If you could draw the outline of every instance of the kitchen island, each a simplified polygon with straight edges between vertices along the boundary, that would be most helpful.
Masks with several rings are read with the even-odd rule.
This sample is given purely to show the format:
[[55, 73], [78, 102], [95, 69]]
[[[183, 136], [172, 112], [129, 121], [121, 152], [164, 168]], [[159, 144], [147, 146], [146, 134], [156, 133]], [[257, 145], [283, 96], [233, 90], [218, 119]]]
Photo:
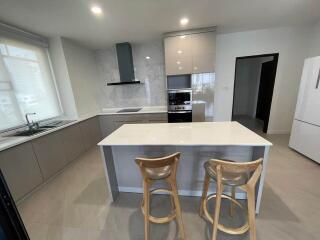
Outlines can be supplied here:
[[[158, 157], [167, 155], [177, 152], [181, 152], [181, 158], [178, 168], [177, 179], [180, 195], [191, 196], [201, 196], [204, 177], [204, 173], [203, 163], [211, 158], [228, 159], [240, 162], [255, 160], [259, 158], [263, 158], [263, 170], [260, 181], [257, 185], [256, 212], [259, 212], [268, 158], [269, 149], [272, 144], [268, 141], [243, 126], [237, 122], [200, 122], [198, 123], [170, 123], [148, 124], [126, 124], [115, 131], [99, 143], [104, 163], [107, 183], [109, 192], [112, 200], [116, 200], [120, 192], [142, 192], [142, 179], [138, 168], [134, 160], [137, 157]], [[246, 198], [245, 192], [238, 190], [235, 198], [242, 199]], [[214, 191], [214, 184], [211, 184], [211, 191]]]

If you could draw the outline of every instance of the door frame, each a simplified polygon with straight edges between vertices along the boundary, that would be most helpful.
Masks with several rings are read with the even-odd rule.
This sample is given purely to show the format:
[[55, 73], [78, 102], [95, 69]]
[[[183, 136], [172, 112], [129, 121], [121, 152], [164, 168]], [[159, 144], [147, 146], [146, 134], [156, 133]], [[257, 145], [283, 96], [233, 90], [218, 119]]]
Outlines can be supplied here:
[[[231, 119], [233, 122], [234, 111], [234, 107], [236, 82], [236, 72], [237, 68], [238, 60], [254, 58], [265, 57], [273, 57], [275, 58], [271, 61], [275, 61], [276, 66], [275, 69], [275, 77], [273, 86], [274, 88], [275, 82], [277, 71], [278, 65], [279, 53], [271, 53], [269, 54], [251, 55], [248, 56], [236, 57], [235, 62], [234, 80], [233, 89], [233, 94]], [[270, 110], [268, 114], [268, 118], [266, 121], [266, 126], [264, 126], [265, 133], [267, 133], [268, 126], [270, 117]], [[271, 104], [270, 109], [271, 111], [272, 102], [271, 100]], [[273, 88], [273, 90], [272, 95], [274, 91], [274, 89]], [[273, 99], [273, 95], [272, 96]]]

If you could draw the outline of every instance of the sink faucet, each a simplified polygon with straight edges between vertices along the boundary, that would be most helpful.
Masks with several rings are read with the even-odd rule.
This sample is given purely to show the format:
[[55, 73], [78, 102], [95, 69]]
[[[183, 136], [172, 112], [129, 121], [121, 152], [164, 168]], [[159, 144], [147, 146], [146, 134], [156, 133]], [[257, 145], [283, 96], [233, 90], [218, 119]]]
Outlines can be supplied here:
[[25, 118], [27, 122], [28, 129], [31, 130], [36, 126], [38, 126], [38, 123], [34, 123], [33, 120], [31, 123], [30, 121], [28, 117], [28, 116], [32, 115], [36, 115], [35, 111], [34, 113], [27, 113], [25, 114]]

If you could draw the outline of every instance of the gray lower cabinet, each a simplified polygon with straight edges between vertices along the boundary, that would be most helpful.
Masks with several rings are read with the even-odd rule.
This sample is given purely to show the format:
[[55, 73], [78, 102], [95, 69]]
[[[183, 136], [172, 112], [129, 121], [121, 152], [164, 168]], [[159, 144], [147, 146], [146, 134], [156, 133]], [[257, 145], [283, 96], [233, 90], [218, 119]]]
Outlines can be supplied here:
[[9, 187], [13, 197], [16, 201], [20, 199], [39, 185], [43, 182], [43, 178], [35, 155], [31, 143], [29, 142], [17, 146], [0, 152], [0, 167], [4, 175]]
[[63, 151], [65, 152], [66, 160], [68, 163], [74, 160], [78, 157], [83, 153], [84, 153], [86, 149], [85, 148], [81, 132], [80, 125], [76, 124], [61, 130], [61, 140], [63, 143]]
[[103, 138], [107, 136], [120, 127], [124, 124], [128, 124], [147, 123], [167, 123], [168, 121], [167, 113], [141, 113], [137, 114], [122, 114], [104, 115], [100, 115], [99, 119], [100, 121], [100, 126]]
[[99, 119], [98, 117], [94, 117], [80, 123], [79, 125], [80, 125], [81, 134], [82, 136], [85, 149], [86, 150], [90, 149], [92, 147], [98, 143], [102, 139], [99, 121]]
[[62, 169], [67, 163], [67, 159], [64, 150], [64, 144], [62, 140], [63, 138], [63, 131], [58, 131], [53, 133], [52, 133], [36, 139], [32, 141], [33, 146], [35, 154], [37, 158], [43, 175], [45, 180], [46, 180]]

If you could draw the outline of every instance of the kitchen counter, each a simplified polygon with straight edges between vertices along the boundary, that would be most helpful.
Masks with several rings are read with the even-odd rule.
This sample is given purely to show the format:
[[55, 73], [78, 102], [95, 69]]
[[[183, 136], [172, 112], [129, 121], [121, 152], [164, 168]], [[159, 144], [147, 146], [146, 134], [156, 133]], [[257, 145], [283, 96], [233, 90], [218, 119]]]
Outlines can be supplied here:
[[126, 124], [121, 127], [99, 143], [98, 145], [105, 146], [117, 146], [121, 145], [130, 146], [136, 146], [141, 145], [145, 146], [152, 145], [163, 145], [186, 146], [221, 146], [225, 145], [246, 146], [271, 146], [271, 143], [237, 122], [198, 122], [196, 123], [172, 123], [150, 124]]
[[[272, 143], [261, 137], [237, 122], [199, 122], [195, 123], [169, 123], [154, 124], [150, 123], [144, 124], [126, 124], [119, 128], [99, 143], [105, 166], [106, 179], [110, 195], [115, 202], [120, 192], [130, 192], [141, 193], [143, 189], [141, 185], [142, 181], [140, 172], [134, 160], [137, 157], [142, 157], [151, 158], [165, 156], [177, 152], [181, 152], [181, 158], [178, 169], [177, 180], [179, 187], [179, 194], [187, 196], [201, 196], [204, 176], [204, 170], [203, 165], [205, 161], [215, 158], [220, 159], [228, 159], [240, 162], [246, 162], [258, 159], [263, 157], [263, 170], [257, 188], [256, 213], [259, 212], [268, 158], [269, 149]], [[242, 199], [246, 198], [245, 193], [238, 190], [235, 197]], [[215, 191], [215, 186], [212, 184], [210, 191]]]
[[[132, 114], [136, 114], [159, 113], [166, 113], [167, 111], [167, 107], [165, 106], [157, 106], [153, 107], [142, 107], [141, 111], [136, 112], [132, 112], [118, 113], [117, 112], [123, 109], [127, 109], [136, 108], [138, 107], [124, 108], [104, 108], [101, 113], [95, 114], [90, 114], [84, 117], [82, 117], [67, 124], [47, 130], [31, 136], [25, 136], [5, 137], [6, 134], [0, 135], [0, 151], [10, 148], [15, 146], [32, 140], [43, 136], [54, 132], [86, 120], [93, 117], [103, 115], [115, 115]], [[70, 119], [65, 119], [61, 118], [56, 120], [69, 120], [70, 122]]]

